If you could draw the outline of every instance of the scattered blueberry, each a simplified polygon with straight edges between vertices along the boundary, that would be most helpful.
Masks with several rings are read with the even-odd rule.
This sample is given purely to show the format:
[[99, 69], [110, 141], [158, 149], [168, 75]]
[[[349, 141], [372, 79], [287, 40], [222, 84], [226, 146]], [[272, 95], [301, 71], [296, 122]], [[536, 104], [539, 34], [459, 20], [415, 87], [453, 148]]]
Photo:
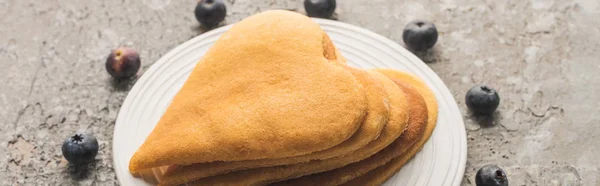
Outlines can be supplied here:
[[469, 90], [466, 95], [465, 100], [467, 106], [473, 113], [478, 114], [488, 115], [493, 113], [497, 108], [500, 102], [500, 98], [498, 94], [494, 89], [484, 85], [476, 85]]
[[428, 49], [434, 46], [437, 41], [438, 37], [438, 32], [435, 25], [431, 22], [420, 20], [414, 20], [406, 25], [403, 32], [403, 39], [406, 45], [413, 50], [420, 51]]
[[304, 6], [308, 16], [310, 17], [325, 18], [330, 18], [333, 14], [336, 8], [336, 0], [305, 0], [304, 2]]
[[225, 3], [221, 0], [200, 0], [197, 5], [194, 12], [197, 20], [204, 26], [209, 29], [218, 26], [218, 24], [224, 20], [226, 16], [226, 8]]
[[75, 164], [82, 164], [94, 160], [99, 148], [98, 143], [95, 137], [89, 134], [82, 132], [78, 132], [71, 136], [63, 143], [62, 147], [62, 151], [63, 155], [70, 163]]
[[508, 186], [508, 180], [506, 174], [502, 169], [495, 165], [487, 165], [483, 167], [477, 172], [477, 173], [475, 178], [477, 186]]
[[111, 51], [107, 59], [106, 64], [106, 68], [109, 74], [116, 79], [122, 79], [129, 78], [137, 74], [141, 64], [140, 58], [138, 53], [134, 50], [130, 48], [124, 47], [120, 47], [115, 50]]

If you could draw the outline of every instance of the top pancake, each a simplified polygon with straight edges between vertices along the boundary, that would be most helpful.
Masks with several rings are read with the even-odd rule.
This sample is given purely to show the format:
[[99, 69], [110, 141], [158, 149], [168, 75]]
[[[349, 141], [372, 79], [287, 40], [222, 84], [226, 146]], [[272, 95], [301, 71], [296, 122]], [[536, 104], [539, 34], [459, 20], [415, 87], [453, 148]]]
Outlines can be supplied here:
[[280, 165], [292, 164], [310, 161], [311, 160], [325, 159], [346, 154], [363, 147], [378, 137], [389, 118], [389, 102], [387, 93], [380, 82], [376, 80], [364, 71], [346, 67], [359, 81], [362, 86], [365, 87], [368, 112], [362, 125], [358, 131], [349, 139], [338, 145], [326, 150], [315, 152], [310, 154], [286, 158], [225, 162], [216, 162], [195, 164], [173, 168], [165, 173], [160, 181], [160, 185], [176, 185], [206, 177], [238, 170]]
[[413, 157], [421, 150], [432, 134], [437, 123], [438, 106], [435, 95], [433, 93], [422, 80], [415, 76], [407, 73], [393, 70], [381, 69], [376, 70], [391, 78], [413, 85], [425, 100], [428, 110], [428, 114], [427, 125], [423, 134], [418, 141], [398, 157], [395, 158], [383, 166], [381, 166], [363, 175], [342, 185], [352, 186], [359, 185], [381, 185], [387, 180], [395, 174]]
[[402, 90], [407, 96], [407, 101], [410, 106], [408, 112], [409, 116], [408, 125], [406, 129], [398, 139], [388, 146], [374, 155], [362, 161], [347, 165], [341, 168], [325, 172], [305, 176], [300, 178], [274, 184], [272, 185], [285, 185], [289, 186], [294, 185], [300, 186], [309, 185], [317, 185], [321, 186], [334, 185], [339, 185], [365, 174], [370, 171], [384, 164], [401, 155], [417, 142], [423, 135], [427, 126], [428, 117], [427, 116], [427, 107], [423, 98], [417, 90], [411, 85], [396, 79], [392, 79]]
[[324, 160], [317, 160], [304, 163], [283, 166], [267, 167], [233, 172], [226, 174], [204, 178], [185, 185], [187, 185], [262, 185], [288, 179], [291, 179], [306, 175], [330, 170], [344, 166], [364, 159], [374, 154], [390, 144], [399, 137], [407, 126], [408, 118], [408, 105], [405, 94], [402, 91], [395, 83], [383, 75], [372, 71], [367, 72], [375, 79], [381, 82], [389, 97], [390, 105], [390, 117], [381, 134], [378, 138], [362, 148], [349, 154]]
[[325, 34], [317, 24], [306, 16], [288, 11], [266, 11], [252, 16], [236, 24], [227, 32], [223, 34], [199, 62], [154, 129], [130, 160], [129, 169], [133, 172], [143, 169], [167, 165], [182, 165], [218, 161], [233, 161], [280, 158], [303, 155], [330, 148], [349, 139], [361, 126], [367, 106], [363, 88], [352, 74], [338, 65], [334, 56], [324, 57], [330, 47], [325, 46]]

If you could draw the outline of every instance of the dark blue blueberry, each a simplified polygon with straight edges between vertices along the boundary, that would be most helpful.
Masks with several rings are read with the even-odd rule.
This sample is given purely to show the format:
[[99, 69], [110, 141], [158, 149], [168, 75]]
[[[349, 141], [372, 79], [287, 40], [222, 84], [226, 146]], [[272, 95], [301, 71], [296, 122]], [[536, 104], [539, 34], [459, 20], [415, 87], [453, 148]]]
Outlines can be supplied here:
[[304, 6], [308, 16], [310, 17], [325, 18], [330, 18], [333, 14], [336, 8], [336, 0], [305, 0], [304, 2]]
[[467, 106], [473, 113], [478, 114], [489, 115], [493, 113], [497, 108], [500, 102], [500, 98], [498, 94], [494, 89], [484, 85], [476, 85], [469, 90], [466, 95], [465, 100]]
[[75, 164], [83, 164], [94, 160], [99, 148], [98, 143], [95, 137], [90, 134], [85, 133], [81, 132], [77, 132], [77, 133], [71, 136], [63, 143], [62, 147], [62, 151], [63, 155], [70, 163]]
[[197, 20], [205, 27], [210, 29], [215, 27], [226, 18], [226, 8], [225, 3], [221, 0], [200, 0], [197, 5], [194, 12]]
[[416, 20], [407, 24], [404, 29], [403, 34], [403, 39], [408, 48], [418, 51], [426, 50], [433, 47], [437, 41], [438, 37], [438, 32], [435, 25], [431, 22], [420, 20]]
[[132, 77], [136, 75], [140, 68], [141, 62], [139, 54], [134, 50], [130, 48], [125, 47], [121, 47], [111, 51], [108, 57], [105, 65], [108, 72], [113, 78], [118, 79], [123, 79]]
[[487, 165], [483, 167], [477, 172], [475, 179], [476, 183], [476, 186], [508, 186], [508, 180], [506, 174], [502, 169], [495, 165]]

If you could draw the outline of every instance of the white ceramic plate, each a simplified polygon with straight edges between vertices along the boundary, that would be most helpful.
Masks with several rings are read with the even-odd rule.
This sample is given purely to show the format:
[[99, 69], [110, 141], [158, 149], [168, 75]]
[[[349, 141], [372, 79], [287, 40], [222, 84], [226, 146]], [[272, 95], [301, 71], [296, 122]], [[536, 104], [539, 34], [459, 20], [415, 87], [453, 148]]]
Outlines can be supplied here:
[[[361, 28], [340, 22], [319, 19], [315, 19], [329, 35], [351, 66], [362, 68], [391, 68], [410, 72], [422, 78], [434, 90], [439, 106], [439, 114], [437, 126], [432, 136], [421, 152], [414, 157], [400, 172], [387, 181], [385, 185], [432, 186], [456, 186], [460, 185], [465, 169], [467, 149], [465, 129], [462, 117], [450, 91], [435, 73], [418, 58], [396, 43], [372, 32]], [[203, 34], [188, 41], [172, 50], [155, 63], [136, 83], [125, 100], [119, 113], [114, 131], [113, 146], [114, 169], [121, 185], [152, 185], [141, 179], [131, 176], [128, 170], [129, 159], [154, 127], [171, 101], [191, 72], [197, 62], [218, 38], [221, 34], [229, 29], [230, 25]]]

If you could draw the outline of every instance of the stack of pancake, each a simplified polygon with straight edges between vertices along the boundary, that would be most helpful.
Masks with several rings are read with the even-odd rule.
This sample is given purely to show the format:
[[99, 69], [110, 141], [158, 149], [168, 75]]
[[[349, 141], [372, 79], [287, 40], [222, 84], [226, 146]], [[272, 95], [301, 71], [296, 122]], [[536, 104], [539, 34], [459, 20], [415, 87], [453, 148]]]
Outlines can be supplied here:
[[437, 103], [434, 95], [424, 82], [409, 73], [385, 69], [362, 70], [348, 66], [327, 35], [315, 22], [303, 15], [287, 11], [275, 10], [256, 14], [238, 23], [222, 35], [197, 65], [154, 129], [130, 160], [129, 168], [131, 173], [137, 173], [163, 167], [158, 185], [380, 185], [394, 174], [421, 149], [431, 135], [437, 120]]

